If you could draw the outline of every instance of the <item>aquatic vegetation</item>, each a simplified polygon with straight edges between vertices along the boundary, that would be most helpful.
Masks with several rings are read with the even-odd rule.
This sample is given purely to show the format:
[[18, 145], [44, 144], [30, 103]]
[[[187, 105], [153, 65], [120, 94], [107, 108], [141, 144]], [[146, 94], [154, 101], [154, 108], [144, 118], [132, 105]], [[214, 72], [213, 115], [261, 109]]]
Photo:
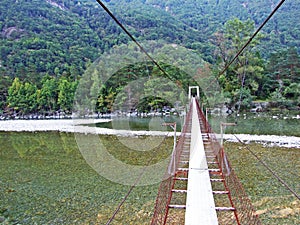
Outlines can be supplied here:
[[[249, 153], [246, 148], [238, 143], [225, 143], [225, 147], [230, 161], [252, 202], [258, 213], [263, 224], [299, 224], [300, 208], [300, 201], [293, 195], [268, 171]], [[248, 146], [275, 172], [294, 190], [299, 194], [300, 190], [300, 166], [299, 162], [300, 154], [300, 150], [295, 148], [266, 147], [259, 144], [249, 144]]]
[[[74, 134], [53, 132], [23, 133], [0, 133], [0, 217], [4, 224], [95, 224], [102, 224], [106, 222], [128, 190], [129, 186], [114, 183], [100, 176], [85, 162], [78, 149], [74, 138]], [[133, 221], [146, 220], [149, 224], [149, 216], [152, 212], [157, 192], [158, 184], [154, 185], [146, 186], [135, 188], [124, 208], [125, 211], [120, 213], [118, 221], [122, 220], [126, 225], [126, 221]], [[104, 139], [111, 144], [111, 151], [113, 151], [115, 140], [115, 136], [105, 136]], [[125, 161], [133, 156], [121, 153]], [[115, 146], [116, 150], [120, 146]]]
[[[105, 224], [127, 192], [130, 186], [118, 184], [110, 181], [97, 174], [86, 162], [78, 149], [74, 134], [70, 133], [46, 132], [0, 132], [0, 223], [5, 224]], [[282, 224], [296, 224], [299, 217], [299, 202], [258, 163], [239, 143], [225, 143], [228, 155], [234, 169], [255, 206], [263, 224], [273, 225]], [[136, 186], [133, 191], [117, 215], [113, 224], [146, 224], [150, 223], [159, 184], [144, 186]], [[271, 167], [287, 181], [289, 185], [299, 192], [299, 181], [300, 167], [299, 162], [300, 154], [299, 149], [290, 149], [274, 147], [268, 148], [258, 144], [250, 144], [251, 149], [255, 151]], [[173, 143], [173, 138], [169, 137], [156, 156], [151, 155], [151, 151], [134, 151], [121, 144], [116, 136], [101, 135], [101, 140], [107, 147], [109, 152], [122, 161], [136, 165], [142, 165], [149, 160], [149, 156], [155, 162], [168, 155]], [[123, 137], [128, 141], [134, 142], [139, 139], [144, 141], [145, 137]], [[154, 136], [150, 141], [157, 141]]]

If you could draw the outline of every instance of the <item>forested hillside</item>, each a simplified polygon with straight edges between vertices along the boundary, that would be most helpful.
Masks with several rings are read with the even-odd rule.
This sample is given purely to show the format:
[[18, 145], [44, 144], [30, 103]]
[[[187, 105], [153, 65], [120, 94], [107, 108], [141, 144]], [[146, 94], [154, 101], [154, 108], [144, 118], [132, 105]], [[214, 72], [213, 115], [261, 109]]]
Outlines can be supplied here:
[[[129, 39], [101, 8], [97, 5], [96, 1], [73, 1], [69, 0], [65, 1], [37, 0], [20, 0], [16, 1], [4, 0], [0, 4], [1, 13], [0, 17], [1, 43], [1, 66], [8, 75], [33, 81], [43, 73], [59, 76], [64, 72], [71, 73], [73, 77], [81, 74], [85, 69], [88, 62], [94, 60], [103, 52], [118, 44], [127, 43]], [[119, 4], [113, 4], [109, 5], [119, 18], [127, 25], [134, 36], [141, 39], [148, 39], [155, 40], [162, 39], [171, 42], [183, 43], [186, 42], [194, 43], [199, 39], [196, 32], [184, 25], [179, 23], [172, 17], [156, 9], [148, 6], [140, 4], [129, 5], [124, 2]]]
[[[224, 1], [220, 0], [199, 0], [201, 1], [187, 0], [183, 1], [179, 0], [168, 0], [164, 1], [156, 0], [148, 0], [147, 3], [158, 7], [172, 15], [177, 19], [183, 22], [187, 25], [201, 32], [203, 36], [207, 41], [217, 30], [221, 29], [228, 20], [236, 17], [243, 21], [249, 19], [253, 20], [257, 28], [262, 22], [263, 22], [275, 7], [279, 1], [275, 0], [266, 1], [256, 0], [228, 0]], [[300, 48], [300, 28], [298, 19], [300, 10], [300, 0], [295, 1], [286, 1], [275, 15], [264, 28], [262, 32], [266, 34], [264, 39], [260, 47], [262, 55], [267, 56], [273, 51], [277, 51], [288, 46]]]
[[[38, 111], [69, 111], [72, 106], [72, 97], [78, 81], [88, 66], [104, 52], [116, 45], [128, 43], [129, 39], [125, 34], [94, 0], [1, 0], [0, 5], [0, 110], [24, 113], [30, 113]], [[211, 64], [211, 69], [217, 77], [217, 72], [226, 62], [220, 58], [220, 37], [229, 32], [230, 28], [227, 22], [236, 18], [246, 23], [250, 31], [237, 41], [243, 42], [267, 16], [278, 2], [273, 1], [255, 0], [230, 0], [226, 1], [212, 0], [169, 0], [165, 1], [151, 0], [105, 0], [107, 6], [135, 37], [141, 41], [146, 40], [165, 41], [172, 44], [177, 44], [194, 50], [206, 61]], [[247, 69], [257, 76], [246, 81], [244, 90], [247, 100], [246, 105], [254, 99], [280, 99], [283, 103], [287, 99], [293, 100], [290, 104], [299, 104], [299, 92], [300, 62], [299, 58], [300, 40], [300, 28], [298, 24], [300, 5], [298, 1], [287, 1], [271, 20], [264, 29], [257, 45], [253, 46], [252, 55], [248, 56], [251, 61], [252, 67]], [[218, 78], [228, 97], [232, 99], [232, 104], [237, 101], [240, 82], [234, 71], [246, 67], [244, 63], [237, 68], [232, 68], [232, 75]], [[254, 64], [259, 72], [255, 74]], [[226, 23], [229, 27], [226, 32]], [[238, 26], [239, 22], [232, 25]], [[22, 96], [27, 96], [25, 100]]]

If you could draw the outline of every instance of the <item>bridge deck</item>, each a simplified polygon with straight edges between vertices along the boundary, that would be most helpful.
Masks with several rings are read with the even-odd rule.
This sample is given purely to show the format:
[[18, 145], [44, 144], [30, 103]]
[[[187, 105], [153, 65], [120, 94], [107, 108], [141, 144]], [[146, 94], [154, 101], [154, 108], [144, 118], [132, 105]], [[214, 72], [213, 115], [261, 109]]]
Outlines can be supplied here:
[[187, 195], [186, 205], [185, 222], [186, 225], [195, 225], [202, 224], [209, 225], [218, 224], [217, 214], [216, 213], [214, 200], [206, 158], [199, 121], [197, 110], [195, 102], [193, 102], [192, 127], [192, 131], [190, 151], [189, 170], [188, 180]]
[[261, 224], [250, 201], [229, 162], [223, 148], [216, 137], [216, 134], [212, 132], [211, 128], [203, 113], [197, 100], [193, 98], [193, 102], [190, 105], [182, 131], [174, 152], [175, 168], [175, 172], [166, 171], [166, 179], [161, 182], [156, 202], [155, 210], [152, 220], [151, 225], [182, 224], [189, 225], [196, 225], [203, 224], [207, 225], [224, 224], [234, 224], [239, 225], [244, 224], [259, 225]]

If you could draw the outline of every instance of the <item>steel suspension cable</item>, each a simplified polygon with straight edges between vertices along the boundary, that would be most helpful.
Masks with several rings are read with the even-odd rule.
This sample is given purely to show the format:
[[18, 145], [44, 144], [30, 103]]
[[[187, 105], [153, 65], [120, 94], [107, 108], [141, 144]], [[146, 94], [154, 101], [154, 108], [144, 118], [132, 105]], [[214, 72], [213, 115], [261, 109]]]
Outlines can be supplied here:
[[294, 190], [274, 171], [261, 159], [251, 150], [249, 146], [248, 146], [243, 142], [234, 134], [233, 134], [240, 143], [244, 145], [249, 152], [266, 168], [280, 183], [286, 187], [286, 189], [290, 191], [294, 196], [300, 200], [300, 197], [298, 193]]
[[272, 17], [275, 13], [281, 6], [285, 1], [286, 0], [281, 0], [278, 4], [273, 10], [271, 13], [259, 27], [249, 39], [244, 45], [237, 53], [235, 56], [225, 67], [219, 74], [219, 76], [223, 74], [229, 67], [238, 57], [244, 50], [252, 41], [255, 37], [265, 25]]
[[[114, 15], [105, 5], [102, 1], [98, 0], [96, 0], [98, 3], [109, 15], [117, 24], [130, 38], [139, 48], [150, 60], [155, 66], [157, 66], [160, 71], [167, 77], [171, 80], [172, 80], [169, 74], [156, 62], [154, 58], [150, 56], [150, 55], [143, 47], [134, 37], [123, 25]], [[118, 206], [111, 217], [106, 224], [107, 225], [108, 225], [112, 222], [126, 200], [131, 193], [133, 189], [134, 189], [141, 179], [143, 175], [146, 171], [148, 165], [150, 164], [154, 157], [154, 153], [153, 155], [148, 162], [146, 166], [145, 166], [140, 174], [128, 191], [127, 193]], [[167, 133], [163, 141], [165, 140], [168, 135]], [[161, 146], [163, 142], [159, 145]]]
[[115, 16], [105, 5], [101, 0], [96, 0], [98, 3], [109, 15], [117, 24], [130, 38], [139, 48], [153, 63], [153, 64], [157, 66], [160, 71], [171, 80], [172, 80], [170, 76], [158, 63], [143, 47], [134, 37], [125, 27]]
[[[244, 45], [236, 54], [234, 57], [224, 68], [218, 75], [214, 80], [217, 81], [220, 76], [226, 72], [226, 71], [229, 67], [239, 56], [252, 41], [255, 37], [267, 23], [273, 16], [275, 13], [282, 5], [285, 1], [286, 0], [281, 0], [278, 4], [272, 11], [269, 15], [259, 27], [249, 39]], [[204, 90], [208, 90], [209, 87], [215, 82], [211, 82], [211, 84]]]

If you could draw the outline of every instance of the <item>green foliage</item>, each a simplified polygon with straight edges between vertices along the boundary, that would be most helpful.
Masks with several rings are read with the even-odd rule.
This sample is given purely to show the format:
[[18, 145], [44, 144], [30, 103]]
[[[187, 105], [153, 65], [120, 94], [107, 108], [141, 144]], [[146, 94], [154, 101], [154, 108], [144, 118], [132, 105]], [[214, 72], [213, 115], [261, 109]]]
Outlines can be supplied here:
[[54, 77], [46, 76], [45, 76], [42, 81], [42, 86], [38, 94], [38, 98], [39, 108], [41, 111], [48, 111], [52, 112], [52, 111], [56, 110], [57, 103], [56, 105], [57, 99], [57, 82], [55, 78]]
[[37, 86], [28, 82], [22, 82], [19, 78], [15, 78], [8, 90], [7, 103], [7, 107], [12, 110], [16, 113], [22, 115], [40, 113], [53, 113], [58, 110], [70, 113], [72, 109], [75, 91], [78, 83], [77, 81], [71, 81], [64, 77], [61, 77], [58, 81], [55, 77], [45, 76], [41, 82], [41, 88], [37, 88]]
[[[65, 1], [51, 1], [50, 3], [46, 1], [15, 1], [3, 0], [0, 5], [1, 12], [4, 12], [0, 16], [1, 28], [0, 51], [2, 64], [11, 76], [29, 80], [35, 82], [40, 80], [43, 74], [57, 75], [66, 72], [76, 77], [84, 72], [88, 63], [95, 60], [101, 52], [109, 50], [112, 46], [127, 43], [129, 39], [106, 13], [98, 7], [97, 3], [93, 1], [78, 2], [69, 0]], [[136, 4], [132, 5], [121, 1], [120, 4], [109, 3], [116, 16], [122, 18], [123, 22], [131, 27], [131, 31], [137, 39], [152, 40], [164, 39], [174, 43], [182, 44], [191, 40], [198, 42], [197, 32], [179, 23], [169, 15], [151, 7], [143, 4]], [[123, 7], [118, 7], [123, 3]]]
[[74, 93], [75, 95], [76, 88], [78, 83], [76, 82], [70, 82], [67, 78], [63, 77], [62, 76], [58, 82], [58, 90], [57, 103], [60, 110], [64, 112], [68, 112], [70, 113], [73, 107]]
[[8, 90], [8, 106], [14, 109], [14, 110], [18, 110], [19, 108], [19, 103], [22, 97], [24, 96], [20, 96], [23, 88], [23, 84], [20, 82], [19, 78], [15, 78], [11, 86]]
[[10, 78], [11, 77], [9, 77], [5, 75], [1, 76], [0, 77], [0, 113], [5, 109], [7, 100], [8, 93], [8, 89], [10, 85], [12, 82]]
[[[249, 19], [254, 22], [255, 28], [262, 24], [275, 6], [276, 2], [251, 0], [246, 1], [242, 0], [213, 1], [207, 0], [187, 0], [183, 1], [173, 0], [164, 1], [156, 0], [148, 0], [147, 3], [168, 12], [171, 15], [188, 26], [196, 30], [200, 31], [199, 35], [205, 40], [212, 38], [215, 32], [223, 28], [226, 22], [235, 18], [245, 21]], [[300, 40], [299, 42], [300, 28], [294, 24], [298, 24], [298, 19], [297, 12], [299, 12], [299, 5], [297, 1], [290, 1], [284, 3], [282, 6], [264, 28], [262, 32], [265, 36], [258, 48], [264, 57], [268, 57], [273, 52], [288, 46], [291, 47], [295, 45], [299, 52]], [[207, 48], [211, 51], [201, 51], [206, 56], [205, 59], [206, 59], [213, 54], [212, 48]]]
[[3, 66], [11, 76], [15, 76], [35, 82], [40, 80], [41, 75], [48, 73], [53, 75], [55, 68], [59, 68], [60, 74], [64, 71], [71, 72], [75, 72], [70, 68], [76, 65], [76, 70], [82, 73], [88, 58], [94, 60], [98, 53], [97, 47], [102, 43], [84, 21], [80, 20], [76, 15], [52, 6], [45, 1], [12, 1], [5, 0], [0, 3], [1, 13], [0, 19], [4, 24], [0, 41]]
[[[128, 43], [130, 39], [95, 1], [88, 0], [82, 1], [61, 0], [47, 1], [35, 0], [29, 1], [23, 0], [15, 1], [3, 0], [0, 4], [0, 69], [1, 88], [1, 101], [0, 110], [4, 111], [9, 104], [13, 107], [19, 109], [21, 103], [7, 102], [8, 89], [16, 76], [24, 83], [28, 82], [37, 88], [37, 106], [31, 101], [32, 105], [28, 111], [53, 111], [62, 108], [67, 111], [71, 108], [62, 90], [59, 98], [58, 83], [54, 85], [42, 78], [46, 76], [55, 77], [57, 83], [62, 76], [71, 81], [79, 80], [91, 63], [114, 46]], [[222, 69], [231, 58], [253, 32], [255, 27], [262, 23], [270, 12], [271, 2], [259, 1], [202, 1], [188, 0], [184, 1], [170, 0], [166, 1], [150, 0], [119, 0], [117, 1], [105, 1], [108, 7], [124, 25], [139, 41], [154, 40], [158, 43], [162, 40], [195, 50], [205, 60], [211, 64], [216, 64], [214, 71]], [[300, 32], [297, 26], [297, 13], [300, 7], [294, 0], [284, 4], [263, 30], [264, 35], [254, 40], [248, 50], [239, 59], [236, 65], [229, 69], [226, 74], [218, 79], [227, 96], [231, 98], [232, 104], [238, 100], [232, 97], [241, 86], [242, 74], [246, 72], [245, 88], [250, 91], [252, 98], [264, 99], [269, 97], [278, 87], [285, 98], [291, 98], [296, 101], [299, 97], [296, 86], [290, 84], [299, 82], [299, 39]], [[112, 85], [112, 92], [110, 96], [101, 96], [87, 108], [94, 110], [94, 105], [98, 104], [98, 109], [105, 111], [111, 110], [112, 100], [121, 90]], [[183, 77], [179, 78], [172, 68], [166, 66], [175, 77], [173, 81], [180, 81], [184, 89], [193, 82], [184, 77], [184, 73], [180, 73]], [[90, 95], [98, 95], [102, 84], [92, 87]], [[165, 51], [166, 57], [176, 53], [169, 47], [169, 52]], [[279, 70], [274, 68], [280, 68], [282, 87], [277, 78]], [[268, 61], [266, 75], [264, 71], [265, 63], [264, 59]], [[55, 94], [45, 88], [52, 85]], [[186, 72], [189, 68], [181, 67], [180, 69]], [[178, 56], [178, 63], [185, 62]], [[117, 87], [121, 87], [125, 82], [121, 81]], [[294, 46], [289, 50], [282, 50]], [[124, 94], [123, 101], [127, 100]], [[63, 90], [68, 88], [60, 86]]]
[[[300, 57], [295, 48], [289, 48], [284, 50], [273, 53], [270, 58], [266, 65], [266, 77], [268, 78], [265, 83], [264, 92], [267, 88], [269, 91], [271, 100], [277, 104], [281, 105], [285, 105], [286, 100], [295, 101], [299, 106], [300, 93], [299, 93], [300, 73]], [[290, 107], [294, 103], [289, 103]]]
[[[84, 113], [95, 110], [102, 113], [109, 112], [113, 110], [120, 110], [124, 112], [129, 112], [135, 110], [138, 104], [138, 108], [143, 111], [142, 108], [147, 111], [151, 108], [146, 102], [139, 104], [140, 99], [152, 99], [161, 106], [169, 101], [168, 106], [174, 105], [177, 100], [184, 101], [184, 96], [177, 91], [181, 90], [187, 93], [189, 85], [195, 85], [198, 80], [192, 76], [197, 76], [197, 70], [203, 66], [203, 60], [201, 56], [193, 51], [176, 45], [171, 45], [161, 42], [156, 43], [151, 41], [143, 43], [146, 48], [150, 49], [153, 56], [157, 60], [159, 67], [154, 65], [151, 61], [145, 61], [145, 56], [139, 50], [134, 43], [114, 47], [110, 52], [103, 54], [85, 73], [80, 80], [78, 88], [76, 92], [76, 108], [78, 112]], [[166, 72], [162, 72], [161, 68]], [[154, 106], [156, 104], [150, 103]]]
[[34, 85], [27, 82], [23, 83], [17, 78], [15, 78], [11, 86], [8, 91], [8, 101], [9, 105], [8, 106], [17, 112], [23, 114], [27, 114], [35, 112], [38, 106], [37, 97], [37, 87]]
[[284, 91], [284, 95], [289, 98], [299, 98], [300, 96], [300, 83], [292, 83], [287, 87], [286, 87]]
[[[256, 52], [255, 47], [259, 44], [260, 36], [259, 36], [248, 46], [247, 50], [242, 52], [234, 64], [229, 67], [227, 71], [219, 76], [219, 81], [223, 89], [225, 95], [229, 99], [229, 103], [232, 107], [236, 104], [248, 107], [251, 105], [252, 96], [257, 96], [262, 87], [262, 79], [264, 70], [263, 66], [263, 62], [259, 54]], [[216, 33], [215, 39], [214, 41], [218, 47], [219, 63], [219, 68], [223, 67], [229, 63], [237, 53], [249, 39], [254, 31], [254, 22], [249, 20], [243, 21], [235, 18], [228, 21], [225, 25], [224, 31]]]

